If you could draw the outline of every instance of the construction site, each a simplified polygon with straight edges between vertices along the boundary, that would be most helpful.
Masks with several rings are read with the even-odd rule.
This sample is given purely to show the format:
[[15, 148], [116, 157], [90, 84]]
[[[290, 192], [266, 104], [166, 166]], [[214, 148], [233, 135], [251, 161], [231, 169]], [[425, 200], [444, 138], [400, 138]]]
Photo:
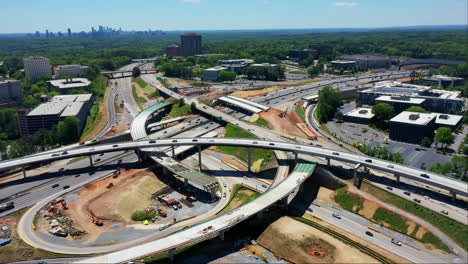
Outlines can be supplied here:
[[69, 245], [80, 246], [97, 246], [123, 243], [165, 230], [175, 224], [191, 219], [208, 211], [216, 205], [206, 200], [206, 195], [191, 187], [184, 187], [183, 182], [174, 177], [165, 176], [158, 178], [154, 172], [148, 169], [140, 169], [122, 170], [118, 168], [112, 176], [93, 182], [51, 201], [37, 213], [33, 226], [39, 236], [53, 243], [61, 243], [65, 240]]

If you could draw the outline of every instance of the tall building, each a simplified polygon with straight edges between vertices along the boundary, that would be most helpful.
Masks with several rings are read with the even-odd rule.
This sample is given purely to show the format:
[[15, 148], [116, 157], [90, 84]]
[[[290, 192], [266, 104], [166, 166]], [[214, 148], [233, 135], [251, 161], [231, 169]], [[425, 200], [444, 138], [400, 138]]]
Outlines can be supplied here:
[[32, 56], [23, 59], [24, 66], [24, 70], [26, 77], [27, 78], [31, 80], [35, 80], [40, 76], [51, 76], [51, 67], [50, 60], [47, 58], [39, 56]]
[[193, 56], [197, 55], [202, 54], [202, 48], [201, 44], [202, 40], [201, 36], [195, 33], [186, 33], [183, 35], [181, 35], [181, 55], [185, 57], [189, 56]]
[[166, 49], [166, 56], [171, 57], [175, 57], [180, 56], [180, 47], [178, 45], [174, 44], [170, 44]]
[[69, 28], [67, 29], [68, 37], [71, 37], [72, 36], [71, 29]]
[[46, 38], [49, 38], [49, 32], [47, 28], [46, 31]]
[[23, 95], [23, 91], [21, 83], [21, 81], [17, 80], [3, 80], [5, 81], [0, 81], [0, 101], [7, 100], [18, 100], [22, 99]]

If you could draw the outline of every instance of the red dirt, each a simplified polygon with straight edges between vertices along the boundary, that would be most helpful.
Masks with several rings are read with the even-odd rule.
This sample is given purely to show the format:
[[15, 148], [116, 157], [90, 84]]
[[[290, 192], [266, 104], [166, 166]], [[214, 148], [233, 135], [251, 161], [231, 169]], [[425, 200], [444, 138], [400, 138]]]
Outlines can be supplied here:
[[297, 137], [308, 138], [296, 125], [296, 123], [301, 123], [303, 122], [301, 118], [297, 116], [296, 112], [287, 113], [286, 117], [281, 118], [280, 115], [283, 112], [277, 109], [270, 108], [270, 109], [266, 111], [259, 114], [260, 117], [264, 119], [269, 123], [269, 127], [277, 131], [289, 134]]

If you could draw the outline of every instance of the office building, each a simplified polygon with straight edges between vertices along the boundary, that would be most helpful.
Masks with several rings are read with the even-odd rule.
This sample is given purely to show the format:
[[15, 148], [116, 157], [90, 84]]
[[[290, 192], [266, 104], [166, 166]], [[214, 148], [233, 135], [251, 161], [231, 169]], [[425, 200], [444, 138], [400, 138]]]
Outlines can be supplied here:
[[[26, 131], [23, 131], [22, 134], [32, 134], [41, 129], [50, 129], [59, 122], [65, 119], [66, 117], [71, 116], [78, 118], [79, 122], [78, 130], [79, 128], [80, 133], [86, 124], [87, 116], [93, 104], [93, 98], [92, 94], [77, 94], [73, 95], [59, 95], [55, 96], [48, 102], [41, 104], [26, 115], [26, 126], [22, 125]], [[20, 118], [18, 122], [21, 122]]]
[[330, 62], [333, 68], [340, 69], [351, 69], [356, 65], [356, 61], [348, 60], [335, 60]]
[[[450, 91], [433, 89], [428, 86], [406, 84], [394, 81], [383, 81], [381, 82], [375, 83], [368, 88], [360, 91], [358, 91], [358, 101], [363, 105], [372, 105], [376, 104], [376, 100], [379, 96], [382, 102], [386, 97], [381, 97], [382, 96], [389, 96], [395, 100], [395, 103], [404, 103], [403, 101], [416, 104], [429, 111], [442, 113], [446, 113], [451, 110], [456, 111], [461, 111], [463, 106], [463, 101], [460, 91]], [[416, 98], [425, 99], [424, 102], [419, 103], [414, 100], [412, 102], [410, 98]]]
[[326, 44], [311, 44], [310, 46], [309, 44], [309, 49], [311, 49], [315, 50], [318, 54], [318, 56], [321, 56], [328, 55], [332, 54], [333, 50], [331, 46]]
[[385, 95], [379, 97], [375, 99], [375, 104], [382, 103], [386, 103], [393, 106], [395, 110], [396, 114], [406, 110], [412, 106], [416, 106], [424, 108], [426, 99], [420, 98], [416, 98], [401, 96], [391, 96]]
[[279, 65], [278, 64], [262, 63], [260, 64], [255, 64], [249, 65], [257, 69], [271, 68], [273, 70], [271, 71], [276, 71], [280, 69]]
[[349, 122], [363, 124], [369, 124], [371, 120], [375, 115], [372, 113], [372, 109], [370, 108], [357, 108], [353, 110], [345, 114], [344, 113], [343, 119], [345, 122]]
[[181, 56], [181, 51], [180, 46], [179, 46], [175, 44], [170, 44], [166, 49], [166, 56], [170, 57], [174, 57]]
[[68, 37], [72, 37], [72, 33], [70, 27], [69, 29], [68, 27], [67, 32]]
[[0, 81], [0, 101], [6, 100], [10, 100], [17, 101], [22, 99], [23, 95], [23, 89], [21, 83], [21, 81], [17, 80], [2, 80], [4, 81]]
[[355, 55], [347, 55], [341, 56], [336, 60], [347, 61], [355, 61], [359, 66], [361, 70], [376, 69], [386, 68], [390, 68], [392, 61], [390, 57], [384, 55], [376, 54], [357, 54]]
[[310, 56], [314, 56], [312, 57], [317, 58], [319, 54], [319, 53], [317, 50], [313, 49], [294, 49], [289, 51], [289, 57], [296, 60], [301, 61], [309, 57]]
[[50, 60], [47, 58], [39, 56], [32, 56], [23, 59], [24, 66], [24, 70], [26, 78], [35, 81], [38, 77], [42, 76], [46, 76], [51, 77], [51, 69]]
[[199, 35], [195, 33], [186, 33], [183, 35], [181, 35], [181, 55], [185, 57], [189, 56], [193, 56], [197, 55], [202, 54], [202, 37]]
[[390, 120], [389, 124], [390, 128], [390, 139], [397, 141], [399, 141], [416, 144], [420, 144], [424, 137], [432, 139], [434, 138], [435, 130], [440, 127], [449, 127], [454, 129], [462, 123], [462, 116], [442, 114], [440, 113], [417, 113], [404, 111], [399, 114]]
[[71, 79], [62, 79], [49, 81], [49, 83], [61, 93], [65, 94], [66, 93], [73, 89], [86, 89], [90, 86], [91, 82], [88, 79], [84, 78], [73, 78]]
[[56, 76], [63, 76], [78, 77], [85, 72], [88, 68], [88, 66], [74, 65], [61, 65], [54, 68], [55, 77]]
[[232, 60], [220, 60], [219, 62], [221, 67], [225, 67], [227, 71], [235, 72], [237, 74], [242, 74], [242, 71], [248, 66], [254, 62], [253, 60], [249, 59], [236, 59]]
[[214, 82], [218, 81], [219, 73], [220, 75], [221, 71], [227, 71], [227, 68], [225, 67], [217, 66], [208, 69], [204, 69], [203, 72], [203, 81], [210, 81]]
[[463, 85], [464, 78], [455, 77], [451, 77], [442, 75], [435, 75], [433, 76], [426, 77], [421, 79], [422, 82], [429, 85], [436, 85], [440, 87], [447, 88], [452, 88], [456, 86], [460, 86]]

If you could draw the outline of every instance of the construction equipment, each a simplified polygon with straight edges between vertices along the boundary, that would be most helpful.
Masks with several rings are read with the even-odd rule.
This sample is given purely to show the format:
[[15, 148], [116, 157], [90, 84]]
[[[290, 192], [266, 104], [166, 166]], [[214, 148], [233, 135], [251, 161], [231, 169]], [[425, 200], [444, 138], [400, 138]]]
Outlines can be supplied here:
[[92, 222], [96, 224], [98, 226], [102, 226], [103, 224], [103, 223], [102, 219], [97, 216], [92, 210], [89, 210], [89, 212], [92, 218]]
[[112, 188], [114, 186], [113, 183], [109, 183], [106, 187], [108, 189]]
[[119, 166], [114, 172], [113, 174], [113, 178], [117, 178], [118, 176], [119, 174], [120, 176], [121, 171]]
[[66, 201], [63, 199], [62, 199], [57, 202], [60, 202], [64, 210], [67, 210], [68, 209]]

